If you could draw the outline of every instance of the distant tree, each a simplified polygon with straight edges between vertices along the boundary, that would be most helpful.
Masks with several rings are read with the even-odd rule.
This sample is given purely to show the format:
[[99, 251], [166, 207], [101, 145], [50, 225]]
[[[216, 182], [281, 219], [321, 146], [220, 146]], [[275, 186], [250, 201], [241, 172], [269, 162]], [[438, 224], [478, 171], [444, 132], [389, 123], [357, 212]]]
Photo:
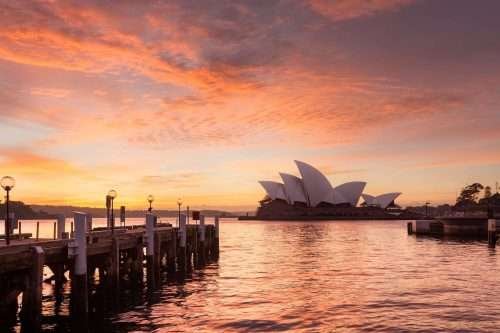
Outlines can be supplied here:
[[471, 204], [476, 204], [478, 199], [478, 195], [484, 188], [482, 184], [478, 183], [473, 183], [473, 184], [465, 186], [461, 191], [461, 192], [457, 199], [456, 204], [458, 206], [463, 206]]
[[484, 189], [484, 198], [486, 199], [490, 198], [492, 194], [491, 192], [491, 188], [490, 186], [486, 186]]

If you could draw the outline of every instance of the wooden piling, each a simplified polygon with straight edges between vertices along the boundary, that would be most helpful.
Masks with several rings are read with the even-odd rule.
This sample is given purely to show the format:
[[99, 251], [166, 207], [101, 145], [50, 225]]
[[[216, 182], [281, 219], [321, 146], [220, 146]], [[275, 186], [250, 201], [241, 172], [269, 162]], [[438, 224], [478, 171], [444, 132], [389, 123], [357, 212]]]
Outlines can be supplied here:
[[198, 254], [197, 250], [198, 242], [197, 229], [192, 229], [188, 228], [187, 223], [187, 217], [186, 220], [186, 272], [192, 272], [193, 266], [197, 266], [198, 258]]
[[71, 294], [71, 311], [74, 318], [78, 318], [77, 326], [74, 328], [83, 329], [82, 325], [87, 325], [88, 315], [88, 302], [87, 269], [87, 251], [86, 232], [87, 228], [86, 223], [86, 213], [74, 212], [75, 238], [75, 242], [74, 246], [75, 256], [72, 278]]
[[408, 235], [412, 235], [413, 233], [413, 224], [412, 222], [408, 222], [407, 225], [407, 231]]
[[495, 248], [497, 241], [496, 225], [497, 221], [496, 219], [491, 218], [489, 219], [488, 220], [488, 246], [491, 248]]
[[182, 277], [183, 276], [184, 276], [186, 272], [187, 265], [186, 260], [186, 247], [187, 239], [186, 220], [186, 216], [184, 215], [180, 215], [179, 228], [179, 246], [177, 256], [178, 270]]
[[186, 219], [186, 272], [192, 272], [194, 266], [198, 266], [197, 245], [198, 238], [197, 233], [197, 229], [191, 229], [187, 227], [187, 217]]
[[18, 303], [18, 296], [21, 291], [12, 285], [11, 281], [7, 281], [3, 280], [1, 287], [6, 289], [0, 290], [0, 328], [11, 327], [15, 325], [17, 321]]
[[110, 262], [108, 272], [108, 281], [110, 289], [115, 292], [115, 296], [120, 287], [120, 249], [119, 240], [115, 235], [112, 239], [112, 245], [110, 258]]
[[36, 239], [38, 242], [39, 238], [39, 223], [41, 222], [37, 221], [36, 226]]
[[153, 214], [147, 213], [146, 216], [146, 255], [147, 275], [147, 279], [148, 287], [152, 289], [156, 288], [156, 284], [155, 261], [155, 235], [154, 228], [155, 218]]
[[88, 214], [87, 215], [86, 219], [87, 223], [87, 229], [89, 232], [92, 231], [93, 226], [92, 221], [92, 215]]
[[199, 231], [199, 237], [198, 250], [197, 248], [198, 254], [197, 253], [198, 260], [198, 265], [200, 266], [204, 266], [206, 262], [205, 241], [205, 216], [201, 215], [200, 218], [200, 223], [197, 227]]
[[57, 237], [57, 232], [56, 234], [57, 226], [57, 222], [54, 222], [53, 225], [53, 239], [55, 240]]
[[59, 214], [57, 217], [57, 239], [63, 239], [63, 235], [65, 232], [65, 217], [63, 214]]
[[40, 330], [41, 320], [42, 296], [43, 269], [44, 261], [44, 252], [41, 246], [34, 246], [31, 248], [32, 254], [32, 266], [29, 275], [26, 277], [25, 288], [23, 295], [21, 316], [23, 331], [31, 332], [31, 331], [35, 332]]
[[158, 284], [160, 282], [161, 270], [162, 253], [161, 246], [161, 242], [158, 233], [154, 232], [154, 254], [153, 256], [155, 280]]
[[132, 262], [131, 273], [131, 279], [134, 284], [140, 284], [143, 280], [143, 265], [144, 257], [143, 248], [143, 244], [141, 241], [136, 247], [134, 253], [134, 257]]
[[[17, 242], [0, 253], [1, 262], [6, 264], [0, 265], [0, 324], [16, 317], [17, 311], [17, 297], [24, 290], [22, 320], [33, 327], [39, 325], [41, 309], [38, 295], [41, 291], [41, 281], [45, 261], [54, 274], [55, 285], [56, 309], [61, 304], [65, 270], [70, 269], [71, 288], [70, 311], [74, 326], [71, 331], [84, 331], [88, 325], [89, 303], [88, 285], [96, 268], [99, 268], [99, 279], [100, 289], [118, 292], [118, 288], [124, 288], [143, 281], [144, 246], [146, 247], [148, 276], [148, 286], [156, 288], [160, 285], [160, 271], [165, 255], [168, 276], [182, 279], [188, 271], [188, 254], [192, 255], [197, 248], [197, 256], [203, 264], [208, 262], [218, 248], [218, 218], [215, 227], [206, 224], [203, 216], [199, 226], [187, 226], [186, 215], [181, 215], [179, 228], [171, 228], [164, 225], [155, 225], [154, 215], [148, 214], [146, 218], [146, 231], [142, 228], [135, 228], [122, 232], [116, 232], [114, 236], [107, 230], [95, 230], [88, 233], [88, 214], [75, 212], [71, 229], [75, 228], [74, 239], [67, 240], [68, 233], [64, 231], [63, 218], [57, 217], [55, 241], [42, 240], [38, 243], [33, 242], [38, 248], [31, 259], [31, 245], [23, 242]], [[120, 277], [127, 276], [132, 283], [126, 285]], [[9, 259], [14, 255], [22, 259], [18, 260]], [[39, 223], [37, 223], [37, 239], [39, 236]], [[112, 289], [108, 288], [108, 283], [112, 284]], [[195, 246], [198, 238], [198, 247]], [[36, 328], [28, 331], [36, 331]]]
[[51, 267], [52, 270], [54, 275], [55, 289], [55, 293], [57, 301], [58, 300], [62, 300], [62, 293], [63, 285], [65, 281], [64, 270], [64, 265], [63, 263], [59, 263], [52, 266]]
[[177, 237], [177, 233], [172, 228], [171, 232], [170, 239], [167, 244], [168, 247], [167, 252], [167, 270], [168, 274], [174, 274], [176, 271], [176, 261]]
[[216, 261], [219, 257], [219, 217], [217, 216], [215, 217], [214, 226], [215, 230], [214, 234], [213, 247], [213, 256]]

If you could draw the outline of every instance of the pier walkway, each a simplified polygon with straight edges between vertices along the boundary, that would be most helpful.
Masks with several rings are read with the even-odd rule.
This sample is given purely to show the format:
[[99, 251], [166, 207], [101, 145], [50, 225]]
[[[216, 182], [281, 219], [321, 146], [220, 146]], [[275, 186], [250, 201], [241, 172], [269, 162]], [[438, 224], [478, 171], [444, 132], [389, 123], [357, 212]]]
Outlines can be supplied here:
[[[136, 226], [111, 230], [92, 230], [87, 227], [89, 218], [83, 213], [75, 213], [75, 231], [72, 236], [62, 230], [58, 230], [58, 239], [14, 239], [8, 246], [0, 240], [0, 327], [8, 327], [15, 324], [19, 318], [25, 331], [31, 332], [39, 330], [41, 321], [43, 271], [48, 267], [53, 274], [49, 281], [54, 282], [56, 293], [61, 292], [68, 276], [71, 284], [70, 312], [85, 324], [89, 309], [88, 302], [89, 286], [97, 280], [111, 292], [117, 294], [124, 288], [138, 288], [145, 283], [148, 289], [153, 290], [159, 286], [161, 273], [181, 279], [195, 267], [202, 267], [208, 262], [219, 258], [219, 220], [216, 216], [214, 225], [205, 225], [203, 215], [199, 225], [186, 225], [186, 216], [182, 215], [178, 227], [173, 227], [169, 224], [157, 224], [155, 215], [147, 214], [144, 226]], [[22, 293], [21, 312], [17, 301]]]

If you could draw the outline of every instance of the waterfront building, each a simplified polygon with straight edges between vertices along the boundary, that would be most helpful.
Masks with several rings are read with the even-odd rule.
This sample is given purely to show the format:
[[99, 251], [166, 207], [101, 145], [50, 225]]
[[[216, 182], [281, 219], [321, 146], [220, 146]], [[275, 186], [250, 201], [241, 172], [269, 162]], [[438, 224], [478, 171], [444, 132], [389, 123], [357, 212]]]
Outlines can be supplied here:
[[[266, 196], [260, 202], [260, 206], [257, 211], [257, 216], [264, 218], [293, 218], [302, 218], [306, 216], [310, 218], [326, 217], [379, 218], [389, 218], [403, 211], [395, 204], [395, 200], [400, 196], [401, 192], [392, 192], [374, 196], [363, 192], [367, 183], [363, 181], [353, 181], [333, 186], [327, 177], [319, 170], [311, 165], [301, 161], [294, 161], [301, 177], [285, 173], [279, 173], [283, 183], [275, 181], [258, 181], [265, 190]], [[362, 197], [363, 202], [359, 204]]]
[[259, 181], [266, 193], [265, 201], [281, 200], [286, 202], [291, 205], [299, 204], [314, 207], [329, 205], [337, 205], [353, 207], [357, 207], [361, 197], [364, 201], [362, 206], [386, 208], [390, 206], [394, 206], [394, 200], [402, 194], [399, 192], [392, 192], [375, 196], [363, 193], [366, 183], [362, 181], [355, 181], [349, 182], [333, 187], [327, 177], [320, 171], [311, 165], [301, 161], [295, 161], [301, 177], [285, 173], [280, 173], [283, 183], [272, 181]]

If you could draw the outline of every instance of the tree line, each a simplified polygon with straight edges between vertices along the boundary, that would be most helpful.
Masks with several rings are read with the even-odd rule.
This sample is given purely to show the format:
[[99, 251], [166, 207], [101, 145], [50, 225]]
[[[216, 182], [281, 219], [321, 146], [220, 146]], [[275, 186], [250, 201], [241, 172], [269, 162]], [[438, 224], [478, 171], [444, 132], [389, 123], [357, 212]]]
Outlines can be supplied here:
[[[484, 186], [480, 183], [475, 182], [469, 185], [464, 186], [456, 200], [455, 207], [460, 207], [480, 205], [489, 205], [487, 204], [496, 205], [500, 205], [500, 196], [498, 193], [492, 194], [492, 190], [490, 186]], [[482, 192], [482, 198], [480, 196]]]

